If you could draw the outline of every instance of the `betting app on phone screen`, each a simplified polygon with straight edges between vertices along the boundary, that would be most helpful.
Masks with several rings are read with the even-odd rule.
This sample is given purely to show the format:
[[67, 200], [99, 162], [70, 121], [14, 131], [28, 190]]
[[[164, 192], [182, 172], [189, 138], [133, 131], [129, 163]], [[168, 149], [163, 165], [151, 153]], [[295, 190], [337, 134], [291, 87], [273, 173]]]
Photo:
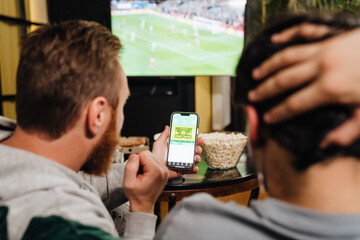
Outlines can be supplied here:
[[189, 167], [193, 164], [196, 142], [195, 144], [196, 139], [197, 123], [198, 119], [196, 114], [182, 115], [180, 113], [176, 113], [173, 115], [172, 122], [171, 133], [170, 140], [168, 158], [168, 167]]

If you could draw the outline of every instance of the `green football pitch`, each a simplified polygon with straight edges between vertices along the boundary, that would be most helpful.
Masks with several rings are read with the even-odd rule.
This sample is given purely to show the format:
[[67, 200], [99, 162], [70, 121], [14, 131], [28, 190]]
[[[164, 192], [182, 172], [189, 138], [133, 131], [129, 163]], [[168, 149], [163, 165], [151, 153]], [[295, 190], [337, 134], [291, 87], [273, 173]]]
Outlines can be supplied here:
[[234, 75], [236, 66], [242, 50], [243, 44], [243, 37], [239, 37], [228, 34], [222, 33], [213, 34], [210, 32], [199, 30], [195, 33], [192, 25], [149, 14], [137, 14], [133, 15], [124, 15], [112, 16], [112, 32], [119, 37], [123, 45], [122, 51], [120, 54], [120, 61], [125, 70], [126, 74], [130, 76], [180, 76], [203, 75]]

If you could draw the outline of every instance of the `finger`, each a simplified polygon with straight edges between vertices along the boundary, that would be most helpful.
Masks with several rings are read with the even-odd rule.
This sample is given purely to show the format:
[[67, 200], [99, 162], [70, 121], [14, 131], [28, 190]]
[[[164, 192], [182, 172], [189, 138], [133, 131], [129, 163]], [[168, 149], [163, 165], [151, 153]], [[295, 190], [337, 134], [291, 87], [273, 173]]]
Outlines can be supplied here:
[[194, 166], [192, 170], [187, 170], [179, 172], [182, 174], [193, 174], [198, 172], [199, 168], [196, 166]]
[[279, 122], [289, 118], [294, 117], [304, 112], [312, 109], [316, 107], [321, 106], [327, 103], [331, 103], [332, 101], [328, 96], [320, 94], [322, 90], [316, 82], [300, 90], [289, 97], [287, 99], [264, 114], [264, 121], [270, 124]]
[[298, 37], [299, 30], [301, 25], [296, 25], [296, 26], [289, 28], [279, 33], [273, 34], [271, 38], [271, 42], [275, 44], [284, 43], [290, 41], [296, 37], [297, 35]]
[[252, 75], [255, 80], [259, 80], [280, 69], [312, 58], [319, 50], [319, 44], [315, 43], [311, 44], [299, 45], [287, 48], [281, 51], [276, 53], [262, 63], [261, 65], [254, 69]]
[[341, 125], [340, 126], [329, 133], [328, 134], [321, 143], [320, 147], [324, 149], [325, 148], [332, 144], [336, 144], [341, 146], [345, 146], [349, 145], [359, 138], [360, 138], [360, 108], [359, 108], [354, 111], [354, 112], [352, 117], [346, 121]]
[[197, 145], [202, 145], [204, 142], [203, 138], [201, 137], [197, 137], [196, 144]]
[[151, 152], [147, 151], [143, 151], [139, 153], [139, 156], [140, 164], [144, 172], [144, 173], [153, 171], [153, 170], [157, 169], [159, 165], [163, 165], [161, 162], [160, 164], [158, 158], [154, 157]]
[[139, 170], [140, 165], [139, 156], [135, 154], [131, 154], [128, 159], [125, 169], [125, 172], [124, 181], [126, 181], [130, 183], [135, 183], [137, 178], [137, 174]]
[[202, 147], [198, 146], [196, 146], [196, 154], [201, 154], [202, 152]]
[[143, 172], [142, 176], [147, 178], [145, 179], [149, 180], [153, 180], [156, 178], [160, 178], [163, 185], [164, 186], [165, 186], [169, 173], [167, 168], [160, 159], [157, 158], [154, 154], [149, 151], [144, 151], [139, 154], [140, 162]]
[[250, 101], [256, 102], [264, 100], [275, 96], [286, 91], [294, 89], [314, 79], [318, 71], [318, 65], [312, 61], [309, 61], [290, 67], [279, 72], [265, 81], [261, 84], [255, 89], [249, 92], [248, 97]]
[[198, 155], [196, 155], [195, 158], [195, 163], [197, 164], [201, 162], [201, 157]]
[[181, 173], [171, 170], [169, 170], [169, 176], [168, 174], [169, 177], [167, 178], [171, 179], [176, 178], [182, 175], [181, 174]]
[[314, 24], [308, 23], [304, 23], [287, 29], [279, 33], [273, 35], [271, 38], [272, 43], [276, 44], [285, 43], [290, 41], [296, 38], [300, 37], [308, 39], [316, 39], [324, 37], [324, 36], [330, 32], [330, 27], [323, 25]]

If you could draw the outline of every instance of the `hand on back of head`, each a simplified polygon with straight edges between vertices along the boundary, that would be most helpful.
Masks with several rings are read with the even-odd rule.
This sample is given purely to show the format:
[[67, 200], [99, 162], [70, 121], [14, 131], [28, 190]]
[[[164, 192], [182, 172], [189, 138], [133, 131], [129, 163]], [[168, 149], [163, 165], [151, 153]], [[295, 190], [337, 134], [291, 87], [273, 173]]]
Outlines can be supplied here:
[[[298, 115], [302, 113], [324, 105], [333, 104], [347, 104], [352, 110], [352, 117], [328, 134], [320, 145], [324, 148], [331, 144], [336, 144], [345, 146], [350, 144], [360, 137], [360, 69], [357, 65], [360, 58], [360, 52], [357, 47], [360, 37], [360, 29], [358, 28], [325, 40], [309, 44], [292, 46], [275, 54], [265, 61], [253, 71], [253, 77], [258, 80], [268, 78], [255, 89], [249, 93], [249, 99], [254, 102], [258, 102], [275, 96], [287, 91], [295, 89], [305, 84], [309, 84], [306, 87], [302, 88], [291, 95], [284, 101], [270, 110], [264, 116], [264, 120], [269, 123], [276, 123]], [[331, 30], [328, 26], [305, 23], [290, 28], [272, 36], [272, 43], [279, 44], [289, 42], [299, 37], [307, 39], [320, 39], [329, 34]]]

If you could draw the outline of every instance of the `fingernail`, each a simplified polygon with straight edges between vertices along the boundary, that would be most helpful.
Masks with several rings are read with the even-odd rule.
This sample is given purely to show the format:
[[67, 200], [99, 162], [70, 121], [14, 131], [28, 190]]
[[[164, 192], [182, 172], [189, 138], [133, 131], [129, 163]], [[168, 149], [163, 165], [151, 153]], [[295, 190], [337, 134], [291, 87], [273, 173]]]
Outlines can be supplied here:
[[256, 99], [256, 94], [254, 90], [253, 90], [249, 92], [248, 95], [248, 99], [251, 101], [255, 101]]
[[257, 79], [261, 77], [261, 75], [260, 77], [261, 73], [259, 69], [257, 68], [255, 68], [252, 73], [254, 79]]
[[270, 114], [269, 113], [265, 113], [267, 114], [264, 114], [263, 118], [266, 123], [271, 123], [273, 119], [272, 118]]
[[278, 41], [280, 39], [278, 34], [274, 34], [273, 36], [272, 34], [271, 41]]
[[324, 149], [328, 147], [332, 144], [333, 144], [333, 139], [332, 134], [328, 134], [321, 142], [319, 147], [322, 149]]

